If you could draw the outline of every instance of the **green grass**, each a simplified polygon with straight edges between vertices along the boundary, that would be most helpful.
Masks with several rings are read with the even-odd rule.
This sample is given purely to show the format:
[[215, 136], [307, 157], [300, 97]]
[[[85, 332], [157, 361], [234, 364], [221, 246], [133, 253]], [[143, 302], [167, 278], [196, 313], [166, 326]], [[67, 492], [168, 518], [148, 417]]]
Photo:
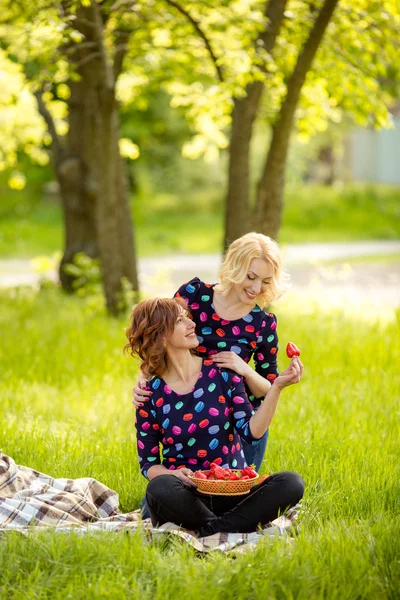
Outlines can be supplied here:
[[61, 209], [58, 203], [40, 200], [40, 194], [37, 189], [18, 192], [2, 188], [1, 192], [0, 213], [0, 258], [31, 258], [38, 255], [45, 254], [50, 255], [63, 247], [63, 235], [61, 218]]
[[342, 187], [298, 186], [287, 190], [281, 237], [282, 243], [329, 241], [351, 241], [371, 239], [400, 239], [400, 187], [377, 185], [366, 186], [353, 184]]
[[[202, 557], [173, 539], [144, 545], [140, 535], [110, 534], [86, 536], [34, 533], [27, 538], [9, 533], [0, 539], [0, 597], [10, 599], [94, 598], [172, 600], [184, 593], [186, 598], [233, 599], [379, 599], [397, 598], [400, 577], [399, 516], [398, 422], [400, 383], [400, 319], [391, 314], [383, 321], [366, 312], [364, 320], [341, 312], [329, 313], [296, 304], [292, 298], [276, 307], [282, 348], [290, 338], [300, 346], [306, 369], [302, 384], [284, 392], [273, 424], [263, 468], [264, 473], [288, 468], [300, 472], [306, 481], [305, 506], [299, 537], [289, 546], [280, 539], [263, 541], [254, 551], [235, 559], [219, 554]], [[122, 511], [137, 509], [145, 488], [145, 480], [139, 475], [130, 397], [132, 384], [138, 375], [134, 360], [122, 357], [126, 319], [114, 320], [86, 311], [82, 302], [51, 289], [37, 295], [27, 289], [0, 293], [1, 365], [0, 392], [1, 403], [0, 448], [20, 463], [56, 476], [72, 477], [93, 476], [119, 492]], [[282, 354], [279, 365], [283, 368], [288, 361]]]
[[[349, 185], [342, 189], [317, 186], [305, 186], [287, 187], [285, 208], [280, 242], [285, 243], [325, 241], [348, 241], [364, 239], [400, 239], [400, 188], [385, 186], [365, 186]], [[199, 190], [185, 196], [158, 193], [150, 197], [142, 197], [133, 199], [133, 208], [139, 257], [144, 256], [178, 252], [196, 253], [217, 252], [221, 246], [223, 222], [223, 191]], [[35, 189], [19, 192], [3, 189], [0, 210], [0, 258], [29, 258], [41, 254], [49, 255], [62, 248], [63, 237], [60, 207], [52, 201], [40, 201], [40, 191], [36, 184]]]
[[179, 252], [194, 253], [219, 252], [222, 242], [222, 207], [220, 199], [211, 193], [198, 192], [190, 198], [180, 198], [172, 194], [159, 194], [149, 199], [144, 198], [140, 201], [134, 202], [134, 217], [136, 228], [138, 252], [139, 256], [145, 256]]

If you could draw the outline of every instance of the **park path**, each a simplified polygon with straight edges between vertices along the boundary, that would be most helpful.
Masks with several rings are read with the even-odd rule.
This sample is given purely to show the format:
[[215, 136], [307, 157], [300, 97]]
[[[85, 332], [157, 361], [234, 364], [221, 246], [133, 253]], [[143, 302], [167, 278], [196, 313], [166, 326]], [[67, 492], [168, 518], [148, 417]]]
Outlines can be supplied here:
[[[320, 303], [341, 306], [349, 302], [355, 304], [368, 301], [373, 309], [394, 308], [400, 305], [400, 241], [377, 241], [330, 243], [291, 244], [283, 247], [284, 264], [291, 274], [292, 292], [299, 300], [311, 298]], [[195, 276], [210, 282], [216, 281], [221, 259], [220, 254], [195, 255], [178, 254], [156, 257], [139, 258], [139, 272], [141, 288], [147, 295], [171, 295], [181, 283]], [[19, 285], [36, 285], [38, 276], [29, 260], [6, 259], [0, 261], [0, 287], [11, 287]], [[379, 262], [375, 259], [380, 256], [394, 255], [392, 260]], [[56, 278], [56, 273], [49, 273], [49, 277]], [[353, 260], [363, 256], [363, 260]]]

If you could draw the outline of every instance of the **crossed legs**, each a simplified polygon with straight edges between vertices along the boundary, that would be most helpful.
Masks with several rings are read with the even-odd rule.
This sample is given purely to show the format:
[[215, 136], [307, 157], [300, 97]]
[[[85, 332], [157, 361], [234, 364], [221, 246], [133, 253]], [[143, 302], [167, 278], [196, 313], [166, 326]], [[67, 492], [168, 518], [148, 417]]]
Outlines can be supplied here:
[[169, 521], [196, 532], [201, 537], [220, 532], [248, 532], [255, 531], [259, 525], [263, 526], [273, 520], [291, 506], [295, 505], [302, 498], [304, 491], [304, 483], [300, 475], [293, 472], [285, 471], [272, 475], [260, 484], [253, 486], [249, 494], [238, 496], [215, 496], [202, 494], [193, 488], [184, 485], [182, 481], [172, 475], [161, 475], [150, 481], [147, 489], [146, 496], [153, 525], [160, 525]]

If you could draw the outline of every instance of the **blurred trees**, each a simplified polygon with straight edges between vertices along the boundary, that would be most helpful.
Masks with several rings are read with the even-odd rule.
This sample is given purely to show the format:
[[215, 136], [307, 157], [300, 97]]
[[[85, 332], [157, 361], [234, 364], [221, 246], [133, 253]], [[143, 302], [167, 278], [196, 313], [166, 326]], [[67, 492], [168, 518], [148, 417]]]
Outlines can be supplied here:
[[[396, 0], [313, 0], [221, 0], [217, 6], [210, 0], [64, 0], [56, 3], [0, 0], [0, 62], [7, 84], [0, 92], [0, 102], [9, 117], [0, 129], [0, 166], [17, 164], [21, 149], [37, 162], [45, 164], [49, 148], [64, 206], [66, 241], [63, 264], [70, 262], [78, 251], [101, 259], [108, 309], [116, 313], [122, 278], [127, 278], [137, 290], [134, 243], [125, 166], [121, 154], [134, 161], [142, 151], [152, 168], [169, 161], [174, 145], [187, 157], [212, 161], [227, 147], [229, 154], [225, 216], [225, 240], [231, 240], [253, 228], [277, 238], [281, 221], [286, 164], [292, 132], [305, 139], [350, 115], [358, 124], [381, 126], [388, 124], [388, 100], [399, 88], [399, 15]], [[251, 152], [255, 127], [264, 134], [264, 157], [254, 186], [254, 170], [261, 160]], [[66, 289], [71, 286], [71, 280], [61, 267], [60, 275]], [[22, 186], [21, 175], [14, 175], [13, 187]], [[132, 168], [131, 185], [135, 186], [135, 172]], [[171, 108], [179, 111], [176, 118], [172, 117]], [[33, 96], [43, 120], [39, 119]]]
[[[201, 105], [206, 104], [208, 95], [214, 95], [217, 107], [208, 104], [208, 122], [211, 114], [220, 131], [225, 131], [226, 119], [231, 124], [227, 138], [215, 139], [220, 147], [229, 146], [228, 184], [225, 217], [225, 242], [229, 242], [251, 229], [257, 229], [278, 239], [283, 207], [283, 194], [288, 151], [292, 134], [295, 130], [304, 138], [325, 130], [330, 120], [338, 124], [345, 114], [362, 126], [384, 126], [389, 124], [388, 105], [391, 95], [398, 94], [400, 78], [399, 38], [400, 30], [399, 6], [396, 0], [385, 2], [371, 2], [367, 0], [321, 0], [312, 2], [299, 0], [268, 0], [248, 3], [246, 17], [241, 22], [246, 24], [241, 32], [237, 33], [238, 19], [231, 18], [224, 26], [232, 37], [222, 46], [219, 32], [208, 25], [199, 8], [182, 0], [185, 17], [201, 26], [211, 61], [215, 64], [214, 83], [202, 91], [202, 100], [198, 101], [191, 86], [181, 91], [181, 103], [194, 111], [194, 127], [205, 129], [199, 117]], [[265, 131], [265, 156], [256, 187], [251, 185], [251, 174], [255, 157], [251, 151], [255, 123], [263, 123]], [[234, 45], [238, 38], [241, 43], [241, 51]], [[241, 10], [236, 2], [237, 18]], [[196, 144], [201, 149], [201, 137]], [[218, 99], [215, 89], [218, 84]]]
[[[64, 265], [72, 262], [76, 254], [83, 252], [89, 256], [101, 258], [106, 301], [109, 312], [116, 314], [119, 309], [122, 280], [128, 280], [134, 289], [139, 289], [125, 166], [119, 151], [120, 129], [115, 90], [116, 83], [121, 71], [128, 38], [132, 31], [127, 23], [116, 17], [110, 25], [111, 13], [107, 5], [89, 1], [81, 2], [65, 0], [52, 7], [46, 2], [3, 3], [3, 18], [9, 27], [5, 29], [9, 59], [18, 61], [36, 99], [39, 112], [47, 126], [53, 166], [60, 187], [64, 216], [65, 246], [60, 268], [60, 279], [65, 289], [72, 289], [73, 278], [64, 270]], [[62, 109], [66, 118], [65, 131], [57, 130], [56, 111]]]

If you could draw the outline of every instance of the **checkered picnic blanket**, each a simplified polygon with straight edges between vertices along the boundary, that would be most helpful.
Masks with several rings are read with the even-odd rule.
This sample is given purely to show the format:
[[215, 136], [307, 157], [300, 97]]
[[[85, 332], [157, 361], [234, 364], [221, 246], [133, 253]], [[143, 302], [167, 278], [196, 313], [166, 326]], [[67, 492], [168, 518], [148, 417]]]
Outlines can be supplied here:
[[151, 541], [157, 537], [167, 534], [177, 536], [201, 552], [208, 552], [212, 550], [230, 551], [234, 549], [241, 551], [252, 547], [266, 536], [284, 535], [290, 538], [287, 533], [297, 516], [297, 512], [293, 509], [287, 517], [280, 517], [261, 531], [248, 534], [233, 533], [225, 534], [217, 534], [203, 538], [197, 538], [188, 531], [172, 523], [168, 523], [158, 528], [153, 528], [149, 519], [142, 520], [140, 510], [124, 514], [119, 511], [119, 499], [117, 493], [93, 478], [68, 479], [64, 478], [54, 478], [27, 467], [17, 465], [11, 457], [0, 453], [0, 532], [15, 531], [26, 533], [46, 528], [59, 532], [84, 534], [107, 531], [126, 531], [131, 532], [140, 531], [146, 540]]

